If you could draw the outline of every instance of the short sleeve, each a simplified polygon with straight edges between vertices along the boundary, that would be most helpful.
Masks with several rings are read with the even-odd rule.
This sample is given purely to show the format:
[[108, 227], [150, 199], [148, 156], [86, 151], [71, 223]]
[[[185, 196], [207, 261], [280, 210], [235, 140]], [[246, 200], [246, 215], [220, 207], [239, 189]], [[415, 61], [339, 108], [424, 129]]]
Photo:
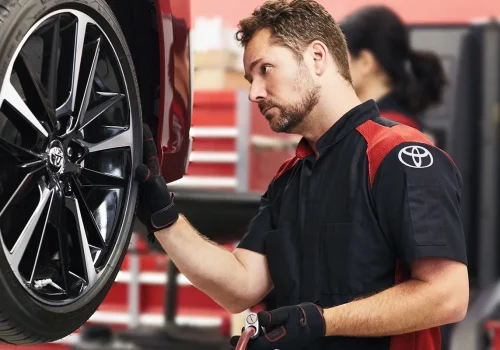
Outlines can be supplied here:
[[247, 249], [259, 253], [264, 254], [264, 244], [265, 234], [273, 229], [272, 218], [272, 203], [270, 189], [261, 197], [261, 201], [258, 213], [256, 215], [251, 221], [249, 225], [249, 229], [239, 243], [237, 248]]
[[465, 240], [460, 213], [460, 198], [462, 183], [461, 175], [449, 156], [441, 150], [435, 147], [420, 143], [410, 143], [406, 142], [396, 147], [389, 152], [381, 163], [375, 175], [372, 189], [379, 223], [387, 238], [396, 248], [399, 258], [409, 265], [416, 259], [426, 257], [444, 257], [459, 261], [467, 264]]

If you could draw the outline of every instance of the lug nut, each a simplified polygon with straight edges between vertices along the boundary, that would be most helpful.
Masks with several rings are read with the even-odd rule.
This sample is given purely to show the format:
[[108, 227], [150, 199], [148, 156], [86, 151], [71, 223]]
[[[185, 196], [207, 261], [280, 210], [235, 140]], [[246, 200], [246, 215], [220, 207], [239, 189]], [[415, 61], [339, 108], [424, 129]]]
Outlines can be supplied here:
[[73, 151], [71, 147], [68, 147], [67, 152], [67, 153], [70, 158], [73, 154]]

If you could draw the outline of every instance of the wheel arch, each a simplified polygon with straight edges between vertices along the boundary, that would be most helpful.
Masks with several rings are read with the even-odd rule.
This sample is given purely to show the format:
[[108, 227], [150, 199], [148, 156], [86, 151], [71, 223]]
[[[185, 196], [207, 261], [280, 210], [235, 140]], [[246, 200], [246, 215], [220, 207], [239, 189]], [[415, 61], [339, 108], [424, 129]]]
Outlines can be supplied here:
[[131, 52], [137, 75], [142, 105], [143, 121], [150, 126], [156, 141], [161, 161], [162, 172], [167, 182], [175, 181], [183, 177], [186, 171], [191, 147], [190, 131], [193, 101], [193, 68], [192, 49], [190, 41], [191, 19], [191, 10], [189, 1], [181, 0], [106, 0], [119, 22]]
[[143, 119], [155, 132], [158, 126], [157, 119], [158, 113], [157, 106], [159, 97], [160, 79], [160, 64], [158, 24], [155, 1], [153, 0], [140, 1], [132, 0], [106, 0], [117, 19], [124, 35], [134, 63], [139, 86]]

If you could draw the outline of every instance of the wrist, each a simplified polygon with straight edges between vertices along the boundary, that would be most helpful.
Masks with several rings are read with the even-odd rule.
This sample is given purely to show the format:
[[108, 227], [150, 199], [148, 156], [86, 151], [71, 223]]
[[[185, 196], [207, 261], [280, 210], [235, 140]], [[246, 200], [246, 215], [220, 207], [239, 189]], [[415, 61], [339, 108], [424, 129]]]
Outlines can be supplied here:
[[337, 335], [338, 330], [336, 327], [338, 324], [338, 322], [334, 321], [336, 312], [335, 307], [333, 307], [324, 310], [325, 331], [325, 336], [333, 336]]
[[183, 229], [186, 225], [186, 220], [183, 215], [179, 214], [177, 219], [169, 226], [156, 230], [154, 233], [156, 237], [161, 236], [166, 236], [170, 235], [173, 231], [178, 231]]
[[307, 322], [310, 330], [310, 334], [313, 339], [320, 338], [324, 337], [326, 333], [326, 325], [324, 317], [324, 310], [319, 306], [315, 304], [311, 303], [303, 303], [299, 305], [302, 310], [306, 318], [300, 322]]
[[152, 212], [150, 219], [151, 225], [154, 231], [158, 231], [172, 226], [178, 219], [179, 215], [178, 210], [173, 200], [174, 196], [170, 192], [163, 198], [169, 198], [169, 201], [157, 206], [158, 210]]

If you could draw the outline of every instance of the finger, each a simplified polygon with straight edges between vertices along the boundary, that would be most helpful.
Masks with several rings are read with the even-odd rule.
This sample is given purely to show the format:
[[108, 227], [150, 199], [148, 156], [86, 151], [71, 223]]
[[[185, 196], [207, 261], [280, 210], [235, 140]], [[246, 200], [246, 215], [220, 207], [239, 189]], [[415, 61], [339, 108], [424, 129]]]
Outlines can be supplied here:
[[157, 156], [153, 156], [148, 159], [146, 163], [152, 174], [152, 175], [157, 177], [160, 176], [160, 168]]
[[157, 159], [158, 157], [155, 141], [154, 143], [153, 135], [151, 131], [147, 125], [144, 125], [143, 136], [143, 158], [145, 163], [149, 165], [150, 160], [154, 158], [157, 163], [158, 161]]
[[260, 326], [264, 327], [268, 330], [282, 325], [288, 320], [289, 316], [289, 308], [283, 307], [285, 308], [281, 308], [271, 311], [262, 311], [257, 314]]
[[272, 343], [276, 345], [275, 343], [284, 338], [286, 334], [286, 330], [284, 326], [279, 326], [281, 327], [276, 328], [270, 332], [265, 335], [264, 338], [270, 343]]
[[136, 177], [136, 179], [141, 182], [145, 182], [150, 178], [151, 174], [151, 172], [147, 166], [143, 164], [140, 164], [136, 169], [136, 173], [135, 171]]
[[[154, 175], [150, 168], [143, 164], [141, 164], [136, 168], [135, 175], [135, 179], [140, 182], [141, 192], [141, 196], [147, 193], [148, 200], [151, 204], [150, 207], [158, 209], [165, 207], [160, 204], [165, 204], [165, 199], [163, 198], [169, 197], [171, 198], [172, 196], [167, 187], [162, 177], [154, 176]], [[159, 203], [158, 205], [154, 205], [154, 203]], [[168, 204], [171, 202], [166, 203]]]
[[[233, 336], [232, 338], [231, 336], [230, 343], [232, 346], [236, 346], [237, 343], [240, 337], [241, 336]], [[242, 327], [241, 329], [241, 333], [243, 333], [245, 329], [245, 327]], [[234, 341], [234, 345], [233, 343]]]
[[143, 139], [145, 140], [149, 139], [153, 139], [153, 135], [151, 130], [149, 126], [147, 124], [143, 124]]
[[250, 340], [247, 347], [248, 350], [272, 350], [279, 349], [283, 344], [281, 340], [286, 336], [286, 329], [282, 326], [265, 335], [260, 336], [254, 340]]
[[230, 338], [230, 345], [234, 347], [236, 347], [237, 344], [240, 338], [240, 336], [234, 336]]

